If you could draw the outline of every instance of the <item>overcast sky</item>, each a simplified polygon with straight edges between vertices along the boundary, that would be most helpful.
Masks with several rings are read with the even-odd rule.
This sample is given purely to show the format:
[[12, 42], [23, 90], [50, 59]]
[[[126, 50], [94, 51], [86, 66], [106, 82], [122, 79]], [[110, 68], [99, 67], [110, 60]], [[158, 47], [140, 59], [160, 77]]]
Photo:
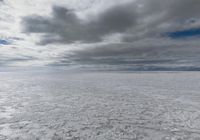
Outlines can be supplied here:
[[200, 0], [107, 0], [64, 0], [59, 2], [58, 0], [0, 0], [0, 66], [70, 66], [88, 66], [115, 69], [138, 69], [145, 70], [169, 68], [170, 69], [181, 69], [185, 68], [196, 69], [200, 68], [200, 5]]

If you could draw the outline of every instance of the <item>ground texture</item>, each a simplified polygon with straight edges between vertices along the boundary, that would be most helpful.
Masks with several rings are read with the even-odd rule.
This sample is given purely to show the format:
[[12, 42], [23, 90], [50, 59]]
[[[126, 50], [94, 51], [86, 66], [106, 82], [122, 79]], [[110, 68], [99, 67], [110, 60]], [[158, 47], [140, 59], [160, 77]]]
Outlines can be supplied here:
[[70, 72], [58, 71], [44, 72], [46, 71], [34, 72], [27, 71], [23, 72], [0, 72], [0, 140], [200, 140], [200, 73], [196, 72], [177, 72], [131, 73], [106, 73]]

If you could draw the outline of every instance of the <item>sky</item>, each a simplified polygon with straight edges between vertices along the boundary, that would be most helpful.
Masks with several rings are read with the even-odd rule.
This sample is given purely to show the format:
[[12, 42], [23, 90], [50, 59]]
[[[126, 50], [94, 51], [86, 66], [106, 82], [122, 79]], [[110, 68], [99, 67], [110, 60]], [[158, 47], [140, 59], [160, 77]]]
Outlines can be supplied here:
[[61, 66], [74, 67], [91, 67], [99, 69], [114, 69], [119, 70], [123, 69], [130, 70], [200, 70], [200, 0], [169, 0], [165, 1], [161, 0], [73, 0], [65, 0], [61, 1], [53, 0], [0, 0], [0, 67], [15, 66], [19, 67], [36, 66], [53, 66], [57, 67]]

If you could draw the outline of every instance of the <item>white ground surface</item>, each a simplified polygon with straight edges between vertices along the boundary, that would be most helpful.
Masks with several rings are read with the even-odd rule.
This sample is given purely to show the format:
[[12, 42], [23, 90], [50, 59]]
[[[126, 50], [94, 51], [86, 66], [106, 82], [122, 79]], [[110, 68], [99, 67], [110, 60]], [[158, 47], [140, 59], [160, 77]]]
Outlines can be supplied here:
[[169, 73], [165, 72], [144, 73], [72, 73], [60, 71], [55, 72], [23, 72], [20, 71], [16, 72], [0, 72], [0, 140], [92, 140], [200, 140], [200, 72], [173, 72]]

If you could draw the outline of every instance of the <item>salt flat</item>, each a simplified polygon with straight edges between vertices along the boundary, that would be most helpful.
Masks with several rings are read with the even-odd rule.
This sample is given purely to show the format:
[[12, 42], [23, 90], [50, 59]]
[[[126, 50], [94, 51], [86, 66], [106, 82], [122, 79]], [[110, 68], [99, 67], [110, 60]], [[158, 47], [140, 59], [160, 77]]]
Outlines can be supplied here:
[[200, 72], [134, 72], [130, 73], [122, 72], [67, 72], [62, 70], [54, 71], [27, 71], [5, 72], [0, 72], [0, 140], [92, 140], [200, 140]]

